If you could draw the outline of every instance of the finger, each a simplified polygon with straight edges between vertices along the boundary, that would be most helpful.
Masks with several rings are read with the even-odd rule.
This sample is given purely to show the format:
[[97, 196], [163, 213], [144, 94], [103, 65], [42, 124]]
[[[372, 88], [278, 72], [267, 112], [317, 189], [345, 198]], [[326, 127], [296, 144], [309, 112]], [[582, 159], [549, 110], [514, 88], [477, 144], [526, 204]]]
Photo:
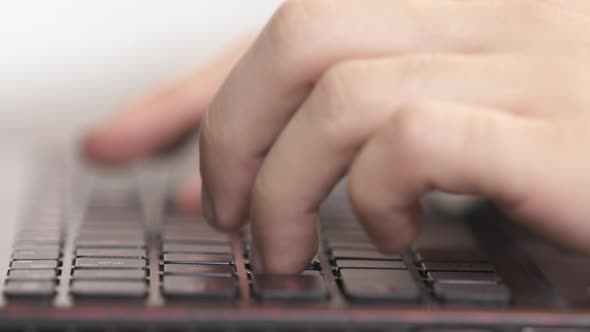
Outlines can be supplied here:
[[523, 199], [529, 187], [530, 166], [543, 155], [539, 146], [545, 131], [539, 122], [494, 109], [479, 106], [442, 102], [421, 102], [400, 107], [366, 144], [353, 163], [349, 175], [349, 197], [354, 210], [370, 236], [381, 250], [387, 252], [397, 252], [410, 245], [417, 235], [422, 221], [420, 199], [425, 193], [436, 190], [457, 194], [480, 195], [512, 206]]
[[180, 210], [188, 214], [192, 214], [197, 215], [201, 213], [201, 179], [199, 174], [197, 174], [192, 176], [183, 183], [178, 190], [176, 198], [176, 202]]
[[94, 161], [109, 164], [118, 164], [130, 162], [147, 156], [163, 149], [188, 136], [189, 132], [195, 129], [204, 111], [230, 70], [249, 44], [251, 40], [245, 40], [214, 60], [188, 79], [174, 86], [129, 106], [126, 110], [113, 116], [90, 130], [83, 139], [83, 152], [85, 156]]
[[[529, 56], [525, 62], [509, 56], [478, 56], [440, 55], [405, 57], [358, 61], [339, 64], [328, 71], [317, 84], [310, 96], [291, 120], [272, 147], [261, 166], [252, 191], [252, 220], [253, 240], [258, 249], [265, 269], [278, 273], [294, 273], [300, 271], [312, 256], [317, 239], [315, 222], [317, 207], [347, 170], [359, 149], [392, 115], [401, 105], [415, 103], [424, 99], [448, 100], [509, 110], [553, 108], [561, 93], [559, 88], [550, 89], [553, 80], [540, 80], [542, 64], [537, 65]], [[556, 95], [537, 96], [538, 91], [551, 91]], [[452, 126], [453, 118], [449, 118], [447, 128]]]
[[[432, 0], [410, 1], [371, 0], [362, 2], [347, 0], [343, 1], [288, 1], [277, 13], [226, 81], [206, 114], [201, 129], [201, 170], [205, 180], [204, 189], [205, 201], [210, 201], [215, 221], [220, 228], [233, 229], [243, 223], [248, 212], [249, 195], [261, 160], [302, 101], [325, 70], [334, 64], [348, 59], [407, 54], [455, 51], [471, 53], [533, 47], [534, 41], [528, 33], [516, 34], [509, 31], [522, 31], [529, 25], [520, 20], [512, 20], [514, 7], [500, 5], [494, 2], [471, 1], [465, 2]], [[357, 25], [349, 22], [363, 22]]]

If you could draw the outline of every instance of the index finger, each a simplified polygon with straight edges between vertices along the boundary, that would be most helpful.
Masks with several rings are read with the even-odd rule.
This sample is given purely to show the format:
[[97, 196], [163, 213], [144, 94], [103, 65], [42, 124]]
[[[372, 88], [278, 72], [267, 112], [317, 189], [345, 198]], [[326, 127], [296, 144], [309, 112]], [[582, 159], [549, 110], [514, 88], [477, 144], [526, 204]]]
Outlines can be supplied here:
[[190, 137], [200, 120], [203, 113], [230, 70], [251, 43], [251, 38], [245, 38], [238, 43], [215, 57], [187, 79], [177, 83], [166, 89], [141, 100], [90, 129], [84, 136], [82, 142], [82, 153], [91, 160], [105, 164], [114, 165], [129, 163], [159, 152], [178, 142]]

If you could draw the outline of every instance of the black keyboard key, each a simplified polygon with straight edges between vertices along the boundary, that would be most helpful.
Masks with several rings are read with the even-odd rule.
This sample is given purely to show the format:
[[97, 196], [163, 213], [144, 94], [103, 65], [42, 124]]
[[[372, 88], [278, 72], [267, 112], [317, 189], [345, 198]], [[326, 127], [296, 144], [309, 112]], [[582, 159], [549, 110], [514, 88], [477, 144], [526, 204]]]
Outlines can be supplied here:
[[488, 263], [466, 262], [421, 262], [421, 269], [427, 271], [448, 271], [481, 272], [494, 272], [495, 270], [492, 265]]
[[117, 229], [117, 234], [126, 235], [132, 234], [136, 236], [141, 235], [140, 237], [144, 237], [143, 234], [145, 234], [146, 229], [142, 221], [132, 222], [121, 222], [102, 220], [96, 220], [98, 221], [89, 222], [87, 221], [82, 224], [80, 230], [80, 234], [85, 235], [89, 235], [96, 234], [100, 235], [102, 234], [113, 233], [108, 229]]
[[495, 273], [483, 272], [446, 272], [435, 271], [427, 273], [427, 277], [430, 282], [445, 283], [499, 283], [501, 280], [499, 276]]
[[60, 256], [60, 250], [30, 249], [20, 249], [13, 252], [12, 258], [16, 260], [57, 260]]
[[253, 278], [253, 286], [254, 296], [261, 301], [321, 301], [326, 299], [328, 295], [328, 291], [323, 277], [315, 275], [301, 275], [297, 276], [285, 275], [255, 275]]
[[104, 222], [99, 222], [95, 224], [83, 224], [79, 231], [77, 239], [82, 239], [84, 238], [89, 239], [98, 238], [103, 239], [111, 237], [114, 237], [118, 239], [140, 239], [145, 238], [146, 228], [141, 224], [134, 225], [132, 224], [114, 225], [114, 227], [110, 229], [105, 229], [105, 225]]
[[61, 242], [61, 235], [59, 234], [55, 234], [33, 233], [29, 233], [27, 234], [22, 234], [17, 237], [16, 238], [17, 242], [19, 240], [44, 243], [45, 242], [53, 243], [51, 242]]
[[380, 270], [374, 269], [370, 270], [354, 269], [340, 269], [341, 280], [344, 293], [350, 300], [363, 302], [384, 301], [404, 301], [415, 302], [419, 300], [420, 294], [416, 282], [408, 270]]
[[122, 230], [117, 233], [96, 231], [94, 229], [82, 232], [76, 239], [76, 243], [99, 241], [111, 241], [130, 242], [134, 243], [146, 241], [145, 240], [144, 232], [140, 230]]
[[86, 240], [80, 240], [76, 241], [76, 246], [79, 248], [146, 248], [146, 243], [145, 239], [135, 240], [127, 240], [105, 239], [90, 239]]
[[142, 259], [120, 258], [76, 258], [74, 266], [77, 268], [91, 268], [114, 269], [120, 268], [131, 269], [144, 269], [147, 265], [146, 260]]
[[75, 280], [71, 283], [70, 292], [74, 297], [93, 297], [97, 298], [101, 297], [118, 298], [142, 298], [146, 296], [148, 292], [147, 284], [143, 281], [99, 281]]
[[479, 246], [469, 226], [461, 220], [438, 223], [426, 223], [424, 226], [422, 231], [419, 236], [414, 242], [412, 246], [415, 251], [425, 251], [434, 250], [435, 252], [448, 251], [480, 251]]
[[234, 300], [238, 295], [238, 290], [236, 282], [234, 278], [207, 276], [180, 276], [166, 275], [163, 277], [162, 290], [163, 295], [168, 298], [179, 298], [197, 300]]
[[4, 295], [8, 297], [51, 297], [56, 294], [55, 283], [52, 281], [13, 281], [9, 280], [5, 285], [4, 290]]
[[416, 261], [421, 262], [478, 262], [487, 263], [487, 260], [484, 255], [480, 251], [466, 250], [458, 250], [426, 249], [428, 250], [415, 251], [415, 257]]
[[8, 274], [8, 279], [13, 280], [34, 280], [51, 281], [57, 279], [57, 271], [50, 269], [48, 270], [10, 270]]
[[230, 265], [200, 265], [178, 264], [164, 264], [164, 274], [185, 275], [206, 275], [211, 276], [230, 277], [234, 276], [235, 272], [234, 267]]
[[320, 262], [318, 255], [316, 254], [312, 259], [308, 265], [307, 268], [307, 270], [319, 270], [321, 269]]
[[12, 269], [56, 269], [58, 266], [58, 260], [13, 260], [10, 267]]
[[23, 229], [17, 233], [16, 238], [21, 239], [31, 239], [33, 240], [41, 238], [42, 239], [50, 238], [51, 239], [58, 240], [62, 239], [63, 232], [59, 229], [55, 229], [49, 230], [34, 229]]
[[146, 271], [139, 269], [74, 269], [72, 279], [101, 280], [142, 280], [146, 278]]
[[62, 245], [62, 241], [58, 240], [52, 240], [36, 241], [28, 239], [17, 239], [14, 244], [14, 247], [25, 247], [30, 248], [50, 246], [59, 247]]
[[162, 246], [162, 252], [165, 253], [209, 253], [232, 254], [232, 246], [223, 244], [221, 245], [191, 244], [169, 243], [164, 243]]
[[492, 284], [488, 283], [480, 284], [450, 283], [435, 283], [433, 286], [433, 290], [435, 295], [444, 302], [449, 303], [481, 304], [502, 305], [507, 305], [510, 301], [510, 291], [504, 284]]
[[195, 264], [212, 264], [229, 265], [233, 263], [232, 256], [227, 254], [196, 254], [174, 253], [168, 253], [163, 255], [163, 259], [165, 263], [172, 263]]
[[361, 250], [339, 249], [331, 251], [331, 255], [335, 260], [342, 259], [352, 259], [375, 260], [401, 260], [400, 255], [388, 255], [381, 253], [377, 251]]
[[345, 259], [341, 259], [336, 261], [337, 268], [350, 268], [373, 269], [407, 269], [406, 265], [401, 261], [389, 261], [367, 260], [359, 260]]
[[172, 233], [164, 233], [162, 236], [162, 242], [188, 243], [202, 244], [213, 243], [217, 243], [224, 244], [229, 243], [229, 239], [227, 235], [221, 235], [218, 233], [214, 234], [209, 232], [187, 232], [176, 232]]
[[59, 245], [53, 245], [33, 244], [18, 244], [17, 242], [13, 248], [14, 252], [22, 250], [46, 250], [51, 252], [55, 251], [60, 252], [61, 246]]
[[119, 258], [146, 258], [147, 254], [145, 249], [125, 249], [109, 248], [105, 249], [95, 248], [82, 248], [76, 250], [76, 257], [86, 257]]

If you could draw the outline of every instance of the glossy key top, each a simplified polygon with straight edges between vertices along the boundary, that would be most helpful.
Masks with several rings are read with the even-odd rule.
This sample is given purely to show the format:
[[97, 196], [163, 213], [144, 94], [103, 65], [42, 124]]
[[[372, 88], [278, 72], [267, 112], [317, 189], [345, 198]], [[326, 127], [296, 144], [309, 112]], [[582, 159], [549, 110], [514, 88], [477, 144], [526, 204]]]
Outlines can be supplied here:
[[353, 301], [371, 302], [372, 301], [405, 301], [416, 302], [419, 298], [419, 291], [415, 281], [408, 270], [378, 270], [374, 269], [370, 270], [356, 269], [340, 269], [342, 287], [345, 295]]
[[56, 291], [55, 288], [55, 283], [52, 281], [9, 281], [5, 284], [4, 291], [5, 296], [10, 297], [50, 297], [54, 295]]
[[76, 268], [100, 268], [111, 269], [115, 268], [138, 269], [142, 269], [146, 267], [146, 261], [143, 259], [119, 258], [77, 258], [74, 264]]
[[145, 240], [141, 239], [142, 240], [133, 239], [135, 240], [128, 240], [106, 239], [89, 239], [85, 240], [80, 240], [76, 242], [76, 246], [80, 248], [145, 248], [146, 244]]
[[50, 250], [46, 249], [18, 249], [13, 252], [12, 258], [16, 260], [57, 260], [60, 255], [59, 249], [54, 249]]
[[113, 258], [146, 258], [146, 249], [141, 249], [121, 248], [123, 249], [109, 248], [102, 249], [98, 248], [81, 248], [76, 250], [76, 257], [90, 257]]
[[11, 264], [10, 268], [13, 269], [56, 269], [58, 266], [58, 260], [14, 260]]
[[57, 271], [52, 269], [45, 270], [37, 269], [38, 270], [32, 269], [34, 270], [10, 270], [8, 274], [8, 279], [13, 280], [31, 280], [50, 281], [55, 280], [57, 276]]
[[198, 254], [176, 253], [168, 253], [163, 255], [163, 259], [165, 263], [173, 263], [196, 264], [219, 264], [226, 265], [232, 264], [233, 260], [231, 255], [227, 254]]
[[477, 250], [465, 250], [459, 249], [455, 250], [431, 249], [423, 249], [415, 252], [415, 257], [416, 261], [421, 262], [476, 262], [487, 263], [487, 259], [486, 259], [481, 251]]
[[162, 252], [167, 253], [209, 253], [228, 254], [232, 254], [232, 248], [230, 245], [222, 244], [217, 245], [213, 244], [192, 244], [170, 243], [164, 243], [162, 246]]
[[73, 272], [72, 278], [76, 280], [80, 279], [97, 280], [111, 279], [118, 280], [144, 280], [146, 277], [146, 271], [141, 269], [75, 269]]
[[369, 250], [363, 250], [341, 249], [335, 249], [330, 253], [334, 259], [353, 259], [376, 260], [401, 260], [401, 257], [398, 255], [388, 255], [381, 253], [377, 251]]
[[328, 291], [324, 279], [321, 275], [311, 275], [306, 275], [293, 276], [281, 275], [255, 275], [253, 278], [253, 286], [254, 296], [261, 301], [321, 301], [326, 299], [328, 295]]
[[224, 244], [229, 242], [229, 238], [225, 235], [222, 235], [218, 233], [212, 233], [190, 232], [178, 232], [167, 232], [162, 235], [162, 241], [166, 242], [187, 243], [205, 244], [208, 243], [219, 243]]
[[165, 274], [186, 275], [200, 275], [219, 276], [232, 277], [235, 272], [234, 267], [230, 265], [209, 265], [177, 264], [165, 264], [163, 269]]
[[423, 262], [421, 265], [422, 270], [429, 271], [451, 271], [476, 272], [494, 272], [495, 270], [492, 265], [488, 263], [466, 262]]
[[338, 268], [352, 268], [375, 269], [406, 269], [406, 265], [401, 261], [391, 261], [369, 260], [360, 260], [346, 259], [336, 260], [336, 264]]
[[435, 295], [444, 302], [449, 303], [465, 303], [499, 305], [507, 305], [510, 301], [510, 291], [505, 285], [499, 284], [477, 284], [455, 283], [435, 283], [433, 286], [433, 290]]
[[146, 283], [143, 281], [97, 281], [75, 280], [71, 283], [70, 293], [77, 297], [102, 297], [125, 298], [140, 298], [147, 295], [148, 289]]
[[168, 298], [180, 298], [196, 300], [234, 300], [238, 295], [238, 289], [234, 278], [210, 276], [180, 276], [166, 275], [163, 277], [162, 290], [163, 295]]
[[429, 281], [433, 282], [454, 283], [497, 283], [501, 281], [500, 277], [495, 273], [491, 272], [457, 272], [437, 271], [427, 272], [427, 277]]

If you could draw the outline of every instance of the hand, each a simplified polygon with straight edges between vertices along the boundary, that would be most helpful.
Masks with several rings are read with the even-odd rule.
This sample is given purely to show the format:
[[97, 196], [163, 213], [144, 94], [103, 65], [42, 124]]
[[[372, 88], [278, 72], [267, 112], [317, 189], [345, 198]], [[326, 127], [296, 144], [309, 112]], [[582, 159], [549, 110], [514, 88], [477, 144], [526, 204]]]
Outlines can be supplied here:
[[[134, 103], [89, 131], [83, 139], [83, 152], [85, 156], [94, 161], [104, 164], [113, 166], [131, 163], [163, 150], [185, 137], [192, 131], [196, 129], [203, 113], [231, 68], [251, 43], [251, 39], [245, 39], [201, 68], [187, 79], [150, 96]], [[199, 174], [195, 174], [180, 191], [178, 197], [178, 203], [183, 210], [190, 212], [197, 212], [200, 208], [201, 181]]]
[[200, 143], [204, 212], [217, 227], [232, 231], [251, 218], [258, 269], [272, 273], [296, 273], [303, 270], [317, 249], [316, 219], [318, 205], [343, 176], [348, 175], [350, 200], [357, 215], [376, 245], [385, 252], [396, 252], [409, 245], [419, 231], [421, 216], [419, 200], [424, 193], [436, 189], [450, 193], [486, 196], [526, 224], [555, 239], [590, 252], [590, 203], [590, 157], [586, 144], [590, 139], [590, 22], [590, 1], [520, 0], [511, 1], [393, 0], [301, 0], [285, 2], [226, 80], [201, 122]]

